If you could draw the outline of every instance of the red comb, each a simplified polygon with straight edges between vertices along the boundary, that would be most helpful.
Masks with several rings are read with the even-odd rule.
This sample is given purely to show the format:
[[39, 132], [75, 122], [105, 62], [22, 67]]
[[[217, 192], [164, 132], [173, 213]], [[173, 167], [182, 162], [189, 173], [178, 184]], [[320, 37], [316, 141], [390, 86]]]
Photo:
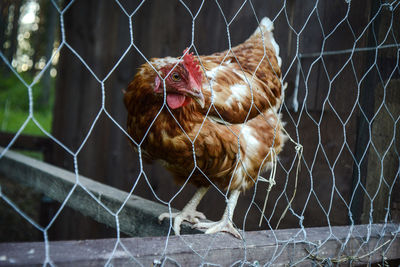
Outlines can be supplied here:
[[190, 53], [188, 52], [189, 48], [186, 48], [183, 52], [184, 56], [183, 57], [183, 62], [185, 67], [196, 81], [200, 84], [201, 84], [203, 76], [199, 65], [195, 57], [193, 56], [193, 52]]

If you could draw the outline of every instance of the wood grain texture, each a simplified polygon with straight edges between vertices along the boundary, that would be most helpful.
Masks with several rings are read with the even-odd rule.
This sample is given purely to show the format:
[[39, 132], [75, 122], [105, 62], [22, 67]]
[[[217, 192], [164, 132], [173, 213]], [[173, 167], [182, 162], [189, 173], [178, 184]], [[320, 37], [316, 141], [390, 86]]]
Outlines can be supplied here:
[[[0, 174], [6, 178], [11, 179], [44, 194], [49, 197], [61, 203], [64, 202], [68, 194], [73, 190], [73, 192], [66, 205], [97, 221], [105, 224], [111, 227], [116, 228], [117, 223], [115, 214], [120, 210], [118, 215], [120, 231], [131, 236], [152, 236], [167, 235], [170, 223], [166, 222], [160, 225], [157, 218], [162, 212], [169, 212], [167, 207], [134, 195], [130, 196], [125, 192], [97, 182], [80, 175], [79, 178], [73, 173], [51, 165], [22, 155], [9, 150], [0, 161]], [[182, 229], [182, 233], [200, 233], [200, 231], [192, 229], [188, 224], [184, 224]], [[111, 211], [110, 212], [101, 206], [87, 191], [91, 192], [95, 198]], [[4, 150], [0, 147], [0, 152]], [[172, 208], [172, 212], [177, 211]], [[80, 180], [78, 185], [77, 178]]]
[[[306, 229], [304, 233], [299, 229], [291, 229], [272, 231], [247, 232], [244, 237], [245, 243], [227, 234], [209, 235], [188, 235], [179, 237], [173, 236], [169, 237], [168, 245], [164, 251], [166, 241], [164, 237], [126, 238], [119, 241], [126, 247], [127, 251], [118, 246], [114, 254], [112, 254], [113, 249], [117, 243], [116, 239], [87, 240], [83, 241], [64, 241], [50, 242], [50, 259], [58, 266], [103, 266], [112, 256], [111, 263], [115, 266], [159, 266], [164, 263], [164, 266], [197, 266], [208, 263], [214, 263], [223, 266], [230, 266], [244, 261], [253, 264], [257, 263], [261, 266], [272, 261], [274, 266], [285, 266], [289, 265], [306, 266], [322, 262], [311, 258], [315, 256], [322, 260], [328, 260], [343, 259], [347, 256], [355, 256], [351, 262], [352, 266], [373, 263], [382, 262], [382, 252], [387, 259], [400, 259], [400, 240], [397, 236], [388, 246], [389, 242], [393, 237], [390, 233], [398, 230], [399, 225], [372, 225], [368, 243], [366, 244], [362, 241], [369, 233], [367, 225], [358, 225], [351, 230], [359, 236], [350, 238], [345, 249], [341, 250], [341, 242], [345, 242], [350, 229], [349, 227], [323, 227]], [[0, 244], [0, 266], [41, 266], [45, 259], [43, 241], [34, 243], [14, 243]], [[293, 238], [294, 243], [285, 241]], [[379, 234], [385, 228], [385, 235]], [[342, 264], [351, 264], [348, 260]], [[307, 240], [303, 239], [306, 234]]]

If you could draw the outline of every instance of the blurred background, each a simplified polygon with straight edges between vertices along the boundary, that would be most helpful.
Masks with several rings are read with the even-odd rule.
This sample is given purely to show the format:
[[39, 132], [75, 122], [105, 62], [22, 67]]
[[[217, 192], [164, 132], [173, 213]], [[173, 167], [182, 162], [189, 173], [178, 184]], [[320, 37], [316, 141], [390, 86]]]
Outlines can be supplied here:
[[[375, 223], [385, 220], [390, 209], [389, 220], [398, 220], [400, 207], [399, 172], [399, 116], [400, 112], [399, 27], [399, 8], [390, 2], [369, 0], [337, 1], [232, 1], [228, 0], [212, 1], [165, 1], [91, 0], [79, 1], [1, 0], [0, 5], [0, 146], [6, 146], [21, 128], [22, 134], [11, 148], [68, 170], [74, 171], [73, 157], [51, 138], [56, 139], [75, 153], [89, 136], [77, 157], [79, 174], [128, 192], [139, 176], [139, 159], [117, 124], [125, 128], [126, 113], [122, 100], [122, 93], [145, 58], [179, 56], [192, 42], [192, 17], [200, 10], [194, 22], [194, 42], [199, 54], [209, 54], [243, 42], [257, 27], [257, 20], [267, 16], [275, 22], [274, 34], [281, 50], [283, 79], [288, 85], [282, 111], [287, 130], [293, 139], [303, 145], [304, 150], [299, 177], [296, 185], [296, 154], [294, 144], [288, 143], [280, 157], [275, 185], [269, 197], [266, 215], [269, 220], [258, 227], [260, 211], [265, 198], [267, 185], [260, 185], [240, 197], [234, 219], [238, 226], [251, 230], [274, 228], [293, 194], [295, 185], [297, 189], [291, 208], [278, 228], [291, 228], [350, 224], [352, 219], [355, 223], [366, 223], [371, 217]], [[116, 237], [115, 231], [71, 209], [66, 206], [49, 231], [50, 240]], [[59, 203], [1, 177], [1, 188], [21, 209], [41, 225], [47, 225], [59, 207]], [[0, 241], [43, 240], [42, 233], [21, 218], [10, 206], [0, 199]], [[167, 172], [157, 164], [145, 166], [149, 184], [142, 178], [133, 194], [156, 201], [149, 185], [160, 198], [168, 202], [179, 190]], [[199, 207], [212, 221], [222, 216], [225, 202], [223, 197], [215, 190], [208, 193]], [[189, 185], [171, 203], [180, 210], [195, 190]]]

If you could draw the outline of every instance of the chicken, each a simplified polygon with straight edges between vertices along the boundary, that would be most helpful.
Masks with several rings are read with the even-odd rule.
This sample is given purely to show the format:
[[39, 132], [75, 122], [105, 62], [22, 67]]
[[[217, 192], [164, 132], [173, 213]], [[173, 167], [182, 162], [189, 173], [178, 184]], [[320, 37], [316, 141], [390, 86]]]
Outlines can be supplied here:
[[[277, 113], [283, 98], [283, 89], [281, 77], [279, 49], [272, 35], [273, 25], [269, 18], [264, 18], [254, 33], [243, 43], [226, 51], [206, 56], [195, 56], [186, 49], [181, 57], [154, 58], [141, 66], [124, 94], [124, 102], [128, 112], [127, 131], [135, 142], [134, 146], [146, 158], [157, 160], [173, 174], [175, 181], [179, 184], [190, 183], [199, 188], [193, 197], [180, 212], [160, 214], [159, 220], [170, 218], [174, 219], [173, 227], [176, 235], [180, 234], [180, 226], [183, 221], [191, 222], [195, 228], [204, 229], [205, 233], [228, 232], [241, 239], [240, 233], [233, 225], [233, 214], [240, 192], [252, 187], [262, 172], [269, 168], [271, 162], [282, 149], [285, 139], [280, 117]], [[211, 185], [229, 192], [226, 208], [220, 222], [204, 222], [205, 215], [195, 209]]]

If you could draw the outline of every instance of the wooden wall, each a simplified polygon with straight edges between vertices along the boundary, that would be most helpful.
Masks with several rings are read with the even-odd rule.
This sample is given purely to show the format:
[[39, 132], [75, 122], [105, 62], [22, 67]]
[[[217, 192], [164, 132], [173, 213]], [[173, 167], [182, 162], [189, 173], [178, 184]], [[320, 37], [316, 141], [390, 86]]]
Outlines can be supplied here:
[[[287, 130], [294, 139], [303, 145], [304, 151], [296, 196], [291, 209], [280, 224], [280, 228], [305, 226], [344, 225], [349, 223], [348, 208], [353, 189], [362, 175], [356, 171], [354, 158], [361, 156], [363, 172], [367, 165], [369, 144], [363, 143], [361, 136], [369, 135], [360, 121], [360, 109], [372, 109], [367, 96], [376, 89], [381, 77], [384, 81], [388, 79], [396, 61], [395, 49], [387, 49], [387, 54], [379, 52], [379, 60], [369, 73], [365, 73], [375, 61], [370, 59], [375, 52], [356, 52], [351, 58], [349, 53], [311, 57], [306, 54], [346, 49], [357, 48], [376, 45], [377, 41], [371, 37], [372, 27], [381, 34], [377, 38], [382, 42], [382, 32], [387, 31], [391, 16], [372, 1], [352, 0], [350, 10], [345, 1], [311, 1], [251, 1], [259, 20], [266, 15], [275, 21], [275, 37], [280, 46], [283, 63], [282, 69], [288, 84], [283, 115]], [[103, 88], [105, 93], [105, 109], [121, 126], [125, 127], [126, 112], [122, 102], [122, 91], [133, 77], [138, 66], [146, 61], [131, 45], [131, 32], [135, 44], [145, 57], [178, 56], [191, 42], [192, 19], [187, 10], [177, 1], [146, 1], [132, 17], [132, 29], [129, 28], [129, 19], [121, 8], [113, 1], [75, 1], [64, 15], [66, 40], [72, 50], [65, 45], [62, 49], [59, 64], [53, 128], [53, 135], [74, 152], [78, 151], [77, 160], [79, 173], [128, 192], [139, 178], [134, 194], [156, 201], [149, 185], [161, 200], [168, 201], [179, 190], [167, 172], [157, 164], [145, 166], [149, 184], [139, 174], [138, 158], [129, 145], [126, 137], [101, 108]], [[228, 49], [227, 29], [221, 9], [229, 22], [236, 15], [229, 29], [232, 46], [241, 43], [253, 32], [257, 25], [250, 2], [246, 2], [241, 9], [242, 1], [219, 0], [220, 9], [214, 1], [205, 1], [195, 23], [193, 42], [201, 55]], [[275, 186], [270, 195], [266, 214], [270, 221], [270, 226], [264, 223], [261, 229], [275, 226], [293, 193], [295, 177], [295, 146], [289, 143], [281, 155]], [[51, 231], [51, 239], [76, 239], [115, 236], [114, 232], [66, 208]], [[240, 197], [234, 220], [242, 228], [246, 215], [245, 228], [251, 230], [258, 229], [259, 210], [251, 205], [254, 189]], [[214, 221], [222, 216], [225, 200], [215, 190], [208, 193], [198, 208]], [[73, 157], [61, 147], [56, 147], [52, 163], [71, 170], [75, 169]], [[294, 90], [299, 54], [305, 55], [300, 60], [301, 65], [300, 82], [298, 91], [299, 111], [294, 111], [291, 101]], [[194, 188], [188, 185], [171, 204], [180, 210], [194, 192]], [[264, 200], [267, 186], [259, 184], [254, 202], [261, 207]], [[130, 15], [138, 5], [130, 1], [119, 1]], [[194, 15], [202, 2], [194, 0], [186, 3]], [[379, 11], [379, 17], [386, 17], [385, 23], [378, 20], [364, 31], [369, 21]], [[364, 201], [361, 194], [351, 203], [362, 209]], [[385, 44], [400, 40], [395, 31]], [[399, 165], [398, 153], [394, 152], [393, 163]], [[79, 148], [91, 129], [92, 130], [84, 146]], [[398, 124], [392, 122], [388, 129], [398, 128]], [[100, 111], [100, 116], [92, 129], [92, 123]], [[390, 79], [399, 79], [398, 71]], [[348, 18], [338, 26], [348, 12]], [[396, 151], [397, 140], [391, 148]], [[398, 9], [392, 14], [398, 18]], [[357, 103], [357, 99], [368, 99]], [[304, 215], [304, 222], [298, 219]], [[392, 116], [398, 118], [398, 112]]]

